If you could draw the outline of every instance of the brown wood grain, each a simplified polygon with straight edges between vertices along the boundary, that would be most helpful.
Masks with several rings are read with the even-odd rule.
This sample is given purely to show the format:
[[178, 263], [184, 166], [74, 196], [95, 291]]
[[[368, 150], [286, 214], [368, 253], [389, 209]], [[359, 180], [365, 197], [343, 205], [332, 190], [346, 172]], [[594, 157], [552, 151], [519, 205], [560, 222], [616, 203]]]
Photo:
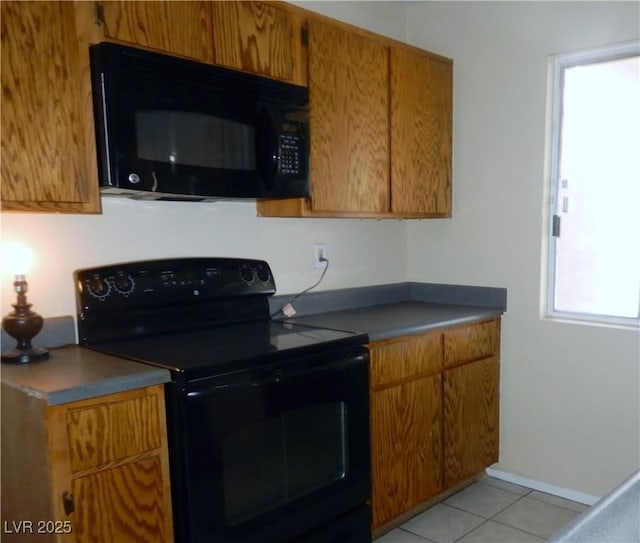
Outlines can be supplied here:
[[373, 528], [382, 525], [435, 495], [442, 489], [442, 421], [441, 417], [442, 395], [442, 375], [435, 375], [371, 393], [372, 502], [373, 518]]
[[172, 541], [171, 534], [167, 529], [166, 513], [164, 507], [165, 499], [162, 481], [163, 473], [159, 456], [154, 456], [139, 461], [75, 479], [73, 483], [73, 495], [78, 504], [82, 504], [74, 518], [74, 529], [77, 542], [102, 542], [137, 543], [142, 541], [167, 542]]
[[377, 388], [401, 382], [413, 378], [439, 372], [442, 370], [442, 332], [431, 332], [430, 333], [377, 342], [370, 345], [370, 387]]
[[1, 197], [3, 210], [98, 212], [100, 207], [95, 166], [95, 144], [93, 138], [93, 124], [87, 125], [86, 114], [88, 83], [88, 53], [79, 46], [73, 2], [2, 2], [0, 18], [2, 40], [1, 53], [2, 104], [1, 129], [2, 176]]
[[391, 211], [398, 213], [432, 213], [451, 216], [452, 106], [452, 63], [427, 55], [419, 54], [405, 48], [393, 47], [391, 51], [391, 198]]
[[248, 1], [238, 2], [212, 2], [213, 25], [214, 62], [221, 65], [306, 86], [307, 82], [306, 59], [306, 47], [302, 44], [301, 33], [304, 22], [302, 16], [263, 2]]
[[333, 25], [311, 21], [309, 32], [309, 91], [310, 111], [312, 204], [314, 211], [351, 212], [386, 212], [389, 207], [389, 192], [388, 175], [389, 153], [387, 109], [388, 99], [388, 48], [375, 41], [343, 30]]
[[477, 323], [448, 330], [444, 332], [444, 368], [451, 367], [459, 364], [499, 353], [500, 339], [500, 320], [498, 319], [481, 323]]
[[497, 357], [491, 357], [444, 371], [444, 486], [448, 487], [480, 472], [498, 460], [499, 440], [499, 361]]
[[209, 62], [213, 62], [213, 39], [211, 15], [211, 3], [206, 1], [170, 1], [164, 2], [143, 0], [118, 2], [105, 0], [98, 3], [103, 7], [104, 21], [104, 35], [107, 39], [120, 41], [156, 50], [162, 52]]
[[67, 427], [72, 470], [75, 472], [103, 465], [159, 447], [160, 443], [158, 406], [156, 397], [151, 394], [140, 397], [82, 408], [69, 410], [67, 416]]
[[56, 429], [57, 438], [53, 437], [50, 446], [55, 484], [54, 496], [57, 501], [58, 515], [62, 514], [61, 497], [65, 490], [72, 493], [76, 511], [69, 518], [73, 523], [75, 540], [105, 543], [115, 541], [155, 541], [169, 543], [173, 541], [172, 512], [163, 385], [147, 387], [49, 408], [51, 430]]

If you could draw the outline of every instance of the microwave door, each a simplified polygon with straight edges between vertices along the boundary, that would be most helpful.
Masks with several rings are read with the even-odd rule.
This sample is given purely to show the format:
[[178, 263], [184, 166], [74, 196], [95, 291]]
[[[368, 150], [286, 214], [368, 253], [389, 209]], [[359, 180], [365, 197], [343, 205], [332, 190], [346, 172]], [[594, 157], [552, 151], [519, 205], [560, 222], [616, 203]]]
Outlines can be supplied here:
[[255, 153], [257, 166], [257, 172], [261, 189], [261, 196], [267, 197], [273, 195], [279, 167], [280, 155], [279, 157], [278, 125], [273, 108], [266, 104], [262, 104], [259, 108], [257, 119], [257, 134], [255, 148]]

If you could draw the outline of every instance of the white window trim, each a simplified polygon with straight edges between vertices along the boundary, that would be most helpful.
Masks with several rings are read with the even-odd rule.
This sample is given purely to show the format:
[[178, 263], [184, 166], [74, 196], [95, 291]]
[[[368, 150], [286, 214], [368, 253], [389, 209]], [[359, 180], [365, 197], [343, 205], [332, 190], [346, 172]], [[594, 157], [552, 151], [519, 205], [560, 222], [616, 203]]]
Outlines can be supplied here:
[[543, 319], [569, 323], [633, 329], [640, 328], [640, 309], [637, 318], [615, 317], [615, 316], [559, 311], [554, 309], [556, 256], [555, 239], [552, 235], [554, 216], [557, 210], [555, 199], [558, 191], [559, 149], [563, 80], [563, 70], [576, 65], [608, 61], [640, 55], [640, 42], [634, 41], [565, 54], [560, 54], [550, 57], [549, 64], [550, 79], [548, 102], [551, 106], [547, 126], [547, 176], [548, 182], [545, 188], [545, 221], [546, 227], [543, 246], [546, 247], [545, 253], [546, 268], [542, 283], [543, 289], [541, 315]]

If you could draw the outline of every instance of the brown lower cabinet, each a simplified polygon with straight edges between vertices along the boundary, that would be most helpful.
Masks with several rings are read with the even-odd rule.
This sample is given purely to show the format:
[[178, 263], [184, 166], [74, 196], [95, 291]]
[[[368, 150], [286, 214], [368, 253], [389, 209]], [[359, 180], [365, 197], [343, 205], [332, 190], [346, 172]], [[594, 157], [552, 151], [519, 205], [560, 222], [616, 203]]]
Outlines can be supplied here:
[[163, 386], [157, 385], [54, 406], [21, 390], [2, 385], [2, 502], [3, 542], [31, 540], [66, 543], [124, 543], [146, 541], [173, 543], [171, 501]]
[[450, 488], [478, 474], [498, 460], [499, 382], [499, 354], [500, 318], [491, 320], [371, 343], [370, 398], [372, 468], [372, 506], [374, 531], [391, 523]]

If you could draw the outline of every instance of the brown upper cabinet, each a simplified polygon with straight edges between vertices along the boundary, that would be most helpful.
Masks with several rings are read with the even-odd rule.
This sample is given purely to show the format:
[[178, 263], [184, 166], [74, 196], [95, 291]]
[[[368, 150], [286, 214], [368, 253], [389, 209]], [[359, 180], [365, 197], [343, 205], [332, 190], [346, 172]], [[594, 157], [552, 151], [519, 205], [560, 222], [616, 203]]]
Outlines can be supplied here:
[[304, 86], [307, 82], [304, 18], [300, 13], [291, 12], [263, 2], [245, 1], [222, 1], [211, 3], [213, 14], [213, 63]]
[[452, 60], [342, 24], [322, 19], [309, 21], [309, 75], [311, 151], [311, 199], [265, 200], [258, 203], [258, 214], [264, 216], [306, 216], [315, 217], [338, 216], [367, 217], [451, 217], [452, 103]]
[[2, 84], [1, 149], [1, 210], [77, 212], [91, 213], [100, 211], [90, 85], [88, 50], [79, 48], [78, 41], [82, 38], [76, 25], [76, 14], [73, 2], [1, 2], [1, 80]]
[[311, 21], [309, 30], [310, 156], [313, 197], [311, 203], [313, 211], [330, 212], [384, 213], [389, 207], [389, 188], [386, 180], [389, 166], [389, 148], [387, 134], [387, 106], [389, 94], [387, 63], [388, 50], [383, 44], [323, 22]]
[[96, 24], [102, 27], [104, 39], [126, 43], [151, 49], [161, 52], [195, 59], [209, 63], [213, 62], [213, 46], [211, 12], [211, 2], [203, 1], [127, 1], [123, 2], [104, 1], [96, 3]]
[[259, 216], [361, 217], [448, 217], [451, 213], [451, 173], [452, 61], [282, 2], [121, 1], [102, 0], [98, 2], [2, 2], [2, 209], [94, 213], [100, 211], [88, 45], [107, 40], [224, 66], [310, 87], [310, 144], [312, 198], [258, 202]]
[[450, 62], [427, 54], [421, 54], [398, 47], [391, 47], [391, 82], [390, 134], [391, 140], [391, 212], [401, 214], [421, 214], [447, 217], [451, 215], [452, 110], [452, 67]]

